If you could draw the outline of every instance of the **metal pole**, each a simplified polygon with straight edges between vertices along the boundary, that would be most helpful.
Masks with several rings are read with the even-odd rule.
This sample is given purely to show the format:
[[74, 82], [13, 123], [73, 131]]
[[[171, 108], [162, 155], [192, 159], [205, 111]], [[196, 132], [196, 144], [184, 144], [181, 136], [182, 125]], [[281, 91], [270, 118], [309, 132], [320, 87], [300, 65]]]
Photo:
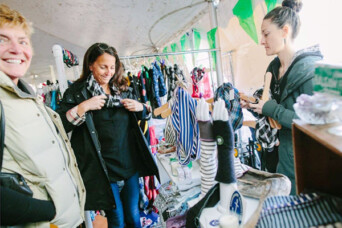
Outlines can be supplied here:
[[140, 55], [124, 56], [119, 56], [120, 59], [132, 59], [136, 58], [153, 57], [161, 56], [174, 55], [181, 55], [185, 54], [194, 53], [208, 52], [219, 51], [219, 49], [217, 48], [215, 49], [208, 49], [194, 50], [190, 51], [176, 52], [163, 53], [145, 54]]
[[[220, 46], [220, 41], [218, 31], [217, 29], [216, 38], [216, 48], [220, 50], [216, 51], [216, 65], [217, 81], [217, 85], [218, 87], [223, 84], [223, 83], [222, 64]], [[216, 6], [214, 5], [214, 1], [208, 1], [208, 2], [210, 9], [211, 22], [212, 28], [218, 28], [218, 23], [217, 19]]]

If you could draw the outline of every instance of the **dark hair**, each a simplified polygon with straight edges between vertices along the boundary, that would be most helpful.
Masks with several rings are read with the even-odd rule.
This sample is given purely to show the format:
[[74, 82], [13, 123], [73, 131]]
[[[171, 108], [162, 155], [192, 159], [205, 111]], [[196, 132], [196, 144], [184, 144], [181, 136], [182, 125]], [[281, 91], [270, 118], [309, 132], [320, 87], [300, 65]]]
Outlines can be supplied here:
[[104, 43], [96, 43], [89, 47], [84, 56], [82, 72], [80, 78], [76, 81], [84, 81], [87, 79], [91, 72], [89, 68], [97, 59], [100, 55], [101, 56], [106, 53], [114, 57], [115, 57], [115, 72], [113, 77], [110, 81], [109, 84], [113, 84], [119, 88], [122, 91], [127, 89], [127, 81], [123, 76], [122, 68], [121, 63], [119, 57], [115, 48]]
[[297, 13], [301, 10], [303, 4], [302, 4], [301, 0], [285, 0], [282, 2], [282, 6], [278, 7], [275, 8], [265, 15], [264, 20], [269, 19], [270, 19], [272, 23], [276, 24], [279, 28], [283, 28], [285, 24], [289, 24], [292, 28], [293, 32], [292, 33], [292, 39], [296, 38], [299, 32], [300, 26], [301, 24], [299, 16]]

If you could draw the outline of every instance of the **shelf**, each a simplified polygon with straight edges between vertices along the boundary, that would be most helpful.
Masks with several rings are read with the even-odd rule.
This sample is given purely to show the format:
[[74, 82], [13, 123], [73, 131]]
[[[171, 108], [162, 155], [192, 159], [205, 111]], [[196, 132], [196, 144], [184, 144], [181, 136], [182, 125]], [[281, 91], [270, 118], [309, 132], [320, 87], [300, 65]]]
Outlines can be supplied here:
[[322, 125], [313, 125], [307, 124], [300, 120], [294, 120], [292, 133], [296, 176], [297, 192], [300, 193], [306, 190], [315, 191], [319, 191], [335, 195], [342, 197], [342, 136], [337, 136], [329, 133], [328, 130], [332, 127], [341, 126], [342, 123], [337, 123]]

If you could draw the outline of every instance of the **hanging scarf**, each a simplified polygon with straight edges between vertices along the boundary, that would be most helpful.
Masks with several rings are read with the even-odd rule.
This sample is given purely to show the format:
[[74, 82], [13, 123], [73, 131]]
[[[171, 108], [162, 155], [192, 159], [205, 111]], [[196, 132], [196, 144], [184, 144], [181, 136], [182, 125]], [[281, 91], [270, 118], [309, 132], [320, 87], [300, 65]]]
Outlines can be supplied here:
[[226, 109], [228, 110], [232, 126], [234, 131], [242, 127], [243, 120], [243, 116], [242, 109], [240, 105], [240, 96], [238, 91], [236, 88], [235, 89], [231, 83], [224, 83], [215, 91], [214, 100], [217, 101], [219, 97], [220, 98], [224, 100], [226, 105]]
[[103, 89], [98, 83], [95, 79], [92, 73], [91, 73], [87, 79], [87, 87], [88, 91], [92, 94], [92, 96], [106, 95], [107, 97], [105, 105], [110, 108], [113, 107], [121, 107], [123, 106], [120, 101], [121, 101], [122, 97], [121, 97], [119, 89], [114, 85], [111, 87], [111, 89], [114, 93], [114, 95], [106, 94]]
[[190, 94], [181, 87], [177, 87], [175, 91], [175, 98], [174, 103], [172, 106], [172, 115], [171, 117], [173, 126], [175, 130], [176, 137], [177, 153], [180, 165], [187, 165], [191, 161], [198, 159], [200, 157], [199, 134], [199, 128], [197, 120], [195, 111], [197, 103], [193, 98], [191, 98]]

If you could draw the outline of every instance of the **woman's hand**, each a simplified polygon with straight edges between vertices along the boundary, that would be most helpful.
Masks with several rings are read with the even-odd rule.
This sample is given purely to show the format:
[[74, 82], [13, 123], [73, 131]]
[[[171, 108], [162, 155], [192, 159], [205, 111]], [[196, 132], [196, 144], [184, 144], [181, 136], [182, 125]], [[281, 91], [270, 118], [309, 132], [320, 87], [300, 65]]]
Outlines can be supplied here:
[[239, 92], [240, 98], [240, 104], [241, 108], [243, 108], [250, 109], [249, 103], [250, 104], [249, 102], [241, 98], [241, 95], [246, 95], [242, 92]]
[[260, 101], [256, 104], [249, 104], [250, 109], [251, 109], [255, 112], [259, 114], [262, 114], [262, 109], [265, 103], [266, 102], [262, 100], [258, 100]]
[[83, 116], [87, 111], [94, 110], [100, 110], [104, 105], [106, 101], [107, 97], [106, 95], [98, 95], [100, 96], [95, 96], [85, 101], [84, 101], [78, 105], [78, 109], [77, 113], [79, 116]]
[[243, 108], [250, 109], [251, 107], [250, 108], [250, 103], [242, 99], [240, 99], [240, 104], [241, 108]]
[[142, 111], [143, 109], [143, 104], [135, 100], [131, 99], [122, 99], [121, 102], [125, 108], [129, 111], [136, 112]]

